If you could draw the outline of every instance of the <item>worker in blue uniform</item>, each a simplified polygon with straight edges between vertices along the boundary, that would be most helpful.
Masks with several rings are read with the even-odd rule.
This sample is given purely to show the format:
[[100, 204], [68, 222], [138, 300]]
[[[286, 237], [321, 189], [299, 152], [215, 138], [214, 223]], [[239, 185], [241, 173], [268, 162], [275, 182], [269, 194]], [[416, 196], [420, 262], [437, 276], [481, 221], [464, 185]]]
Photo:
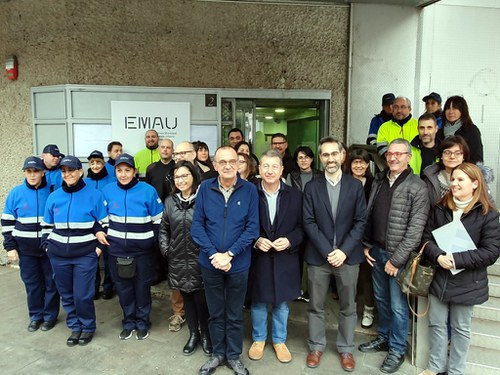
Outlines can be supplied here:
[[86, 345], [92, 340], [96, 327], [96, 319], [94, 301], [95, 270], [101, 250], [107, 243], [103, 226], [107, 224], [107, 213], [102, 193], [93, 188], [86, 185], [83, 179], [82, 164], [78, 158], [69, 155], [61, 159], [60, 165], [63, 180], [62, 187], [51, 194], [47, 201], [42, 226], [45, 230], [43, 244], [46, 249], [53, 268], [55, 281], [62, 300], [63, 307], [67, 314], [66, 322], [71, 331], [71, 335], [66, 341], [67, 346]]
[[118, 180], [116, 184], [109, 184], [104, 188], [103, 193], [107, 204], [109, 219], [109, 226], [107, 234], [110, 270], [123, 312], [122, 330], [118, 337], [123, 340], [129, 339], [135, 330], [137, 340], [144, 340], [149, 336], [151, 304], [151, 292], [150, 287], [156, 276], [154, 270], [154, 246], [157, 241], [160, 223], [163, 210], [163, 205], [155, 189], [150, 185], [137, 179], [134, 158], [130, 155], [125, 153], [116, 158], [115, 167], [116, 175]]
[[42, 159], [31, 155], [25, 161], [23, 167], [25, 178], [24, 183], [12, 189], [8, 195], [4, 209], [1, 217], [2, 233], [4, 237], [4, 248], [7, 252], [9, 260], [13, 262], [19, 261], [21, 277], [25, 285], [30, 322], [28, 326], [28, 331], [33, 332], [41, 328], [42, 331], [47, 331], [53, 328], [56, 323], [59, 311], [59, 295], [52, 277], [52, 269], [49, 259], [41, 247], [41, 224], [47, 199], [50, 193], [50, 189], [45, 178], [44, 165]]

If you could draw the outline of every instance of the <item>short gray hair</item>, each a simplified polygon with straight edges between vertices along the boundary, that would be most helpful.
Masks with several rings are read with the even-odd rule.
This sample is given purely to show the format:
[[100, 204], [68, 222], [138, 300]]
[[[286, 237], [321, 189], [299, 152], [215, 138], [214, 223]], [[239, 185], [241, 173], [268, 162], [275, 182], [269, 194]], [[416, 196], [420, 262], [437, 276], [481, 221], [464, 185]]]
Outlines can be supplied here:
[[283, 165], [282, 159], [282, 155], [277, 151], [274, 149], [270, 149], [266, 151], [264, 151], [261, 155], [261, 159], [264, 157], [274, 158], [273, 157], [279, 158], [281, 165]]
[[402, 96], [397, 96], [395, 100], [401, 99], [405, 100], [407, 106], [411, 108], [411, 104], [412, 106], [410, 99], [406, 98], [408, 97]]
[[389, 143], [388, 147], [389, 147], [393, 144], [400, 144], [405, 146], [407, 151], [407, 152], [411, 154], [411, 146], [409, 142], [405, 139], [401, 138], [397, 138], [395, 139]]

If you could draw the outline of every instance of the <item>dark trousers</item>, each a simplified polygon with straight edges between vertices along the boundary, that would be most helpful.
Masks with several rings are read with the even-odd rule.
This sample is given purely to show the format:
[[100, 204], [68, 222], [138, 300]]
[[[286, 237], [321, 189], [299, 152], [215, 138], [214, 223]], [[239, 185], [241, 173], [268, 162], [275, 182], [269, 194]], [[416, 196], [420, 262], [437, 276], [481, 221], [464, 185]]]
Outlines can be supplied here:
[[58, 290], [61, 296], [63, 307], [67, 314], [66, 322], [69, 329], [73, 332], [95, 332], [96, 328], [96, 319], [94, 302], [95, 270], [98, 258], [95, 252], [79, 257], [73, 258], [59, 257], [49, 252], [49, 258], [53, 269], [55, 282]]
[[181, 291], [182, 296], [184, 301], [185, 317], [190, 331], [193, 332], [200, 330], [203, 333], [208, 333], [208, 321], [209, 317], [208, 308], [205, 296], [204, 290], [197, 290], [189, 293]]
[[103, 291], [106, 292], [113, 292], [114, 284], [110, 274], [109, 265], [109, 255], [105, 249], [102, 254], [102, 257], [104, 265], [104, 279], [102, 280], [101, 275], [99, 261], [96, 270], [96, 275], [95, 290], [98, 294], [100, 287], [102, 281]]
[[38, 256], [21, 255], [20, 253], [19, 258], [20, 274], [25, 286], [27, 297], [27, 302], [30, 319], [32, 321], [47, 321], [56, 320], [59, 312], [60, 298], [53, 277], [52, 267], [48, 258], [46, 255]]
[[247, 286], [248, 270], [237, 273], [227, 273], [213, 269], [208, 269], [201, 266], [205, 287], [205, 292], [209, 313], [209, 328], [214, 354], [230, 359], [238, 359], [242, 352], [243, 336], [243, 305]]
[[136, 273], [134, 277], [130, 279], [124, 279], [118, 276], [118, 272], [116, 262], [116, 257], [109, 255], [109, 262], [111, 275], [115, 285], [116, 291], [119, 297], [119, 301], [123, 312], [123, 317], [122, 324], [124, 329], [149, 329], [150, 325], [150, 316], [152, 303], [150, 285], [151, 287], [151, 270], [153, 266], [152, 255], [148, 254], [135, 257], [136, 267]]

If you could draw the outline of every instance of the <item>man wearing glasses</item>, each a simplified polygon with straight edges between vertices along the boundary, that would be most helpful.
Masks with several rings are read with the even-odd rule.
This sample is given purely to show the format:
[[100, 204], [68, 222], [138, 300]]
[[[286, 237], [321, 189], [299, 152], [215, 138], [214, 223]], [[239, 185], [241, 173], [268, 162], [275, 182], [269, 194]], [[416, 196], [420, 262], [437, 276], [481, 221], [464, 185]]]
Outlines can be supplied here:
[[378, 131], [376, 143], [377, 145], [377, 151], [382, 158], [387, 151], [388, 144], [395, 139], [400, 138], [404, 139], [410, 142], [418, 135], [418, 123], [416, 119], [411, 116], [411, 101], [407, 98], [403, 96], [398, 96], [394, 102], [392, 107], [393, 111], [393, 118], [381, 125]]
[[282, 157], [283, 166], [284, 168], [282, 176], [285, 179], [294, 167], [294, 162], [291, 154], [288, 149], [288, 145], [287, 138], [284, 134], [280, 133], [275, 133], [271, 139], [271, 144], [272, 148], [279, 152]]
[[176, 163], [182, 160], [190, 161], [194, 165], [196, 170], [199, 174], [202, 181], [206, 179], [215, 177], [217, 176], [216, 171], [212, 171], [204, 172], [198, 164], [196, 157], [196, 152], [194, 146], [191, 142], [184, 141], [179, 143], [175, 148], [173, 155]]
[[259, 201], [256, 186], [240, 178], [237, 174], [238, 157], [236, 151], [227, 145], [218, 149], [215, 155], [215, 167], [220, 177], [210, 179], [200, 185], [197, 196], [191, 231], [193, 239], [200, 247], [200, 262], [205, 288], [205, 293], [210, 316], [209, 327], [213, 348], [213, 355], [199, 370], [200, 375], [212, 374], [220, 365], [228, 363], [236, 375], [246, 375], [248, 371], [240, 360], [243, 341], [243, 307], [246, 291], [252, 244], [259, 236]]
[[338, 318], [339, 323], [336, 346], [342, 368], [349, 373], [355, 369], [354, 350], [354, 334], [357, 318], [355, 297], [360, 263], [364, 261], [362, 242], [366, 221], [366, 203], [362, 184], [350, 175], [342, 173], [341, 167], [346, 155], [341, 143], [332, 137], [326, 137], [320, 140], [319, 149], [320, 160], [324, 169], [324, 175], [313, 180], [306, 184], [304, 191], [303, 220], [308, 239], [304, 258], [308, 265], [308, 279], [310, 299], [308, 313], [309, 338], [308, 339], [309, 353], [306, 360], [306, 365], [311, 368], [319, 367], [320, 359], [326, 347], [326, 338], [324, 304], [331, 278], [335, 277], [339, 297], [340, 307]]
[[368, 203], [368, 219], [363, 241], [365, 256], [372, 268], [373, 287], [378, 313], [378, 338], [359, 346], [359, 350], [366, 353], [371, 352], [387, 351], [388, 353], [381, 366], [380, 370], [385, 373], [397, 372], [403, 362], [407, 346], [407, 339], [409, 311], [406, 298], [396, 281], [396, 277], [399, 271], [407, 262], [410, 252], [418, 248], [428, 215], [430, 202], [426, 185], [411, 169], [408, 165], [411, 159], [411, 146], [407, 140], [398, 138], [391, 142], [385, 154], [389, 168], [377, 174], [373, 183]]

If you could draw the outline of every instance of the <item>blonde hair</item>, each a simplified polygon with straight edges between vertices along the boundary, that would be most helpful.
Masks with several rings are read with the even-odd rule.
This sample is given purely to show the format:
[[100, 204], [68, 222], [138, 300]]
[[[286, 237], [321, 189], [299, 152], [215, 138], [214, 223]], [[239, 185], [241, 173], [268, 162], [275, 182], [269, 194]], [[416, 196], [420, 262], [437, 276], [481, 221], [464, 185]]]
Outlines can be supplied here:
[[[459, 170], [466, 174], [473, 182], [477, 180], [478, 186], [473, 192], [471, 201], [464, 210], [464, 213], [468, 213], [478, 202], [482, 204], [482, 212], [484, 216], [491, 210], [496, 210], [495, 206], [491, 203], [487, 190], [487, 186], [485, 182], [480, 168], [474, 164], [470, 163], [462, 163], [454, 168], [451, 173], [452, 177], [455, 171]], [[443, 206], [455, 211], [456, 207], [451, 190], [442, 198], [441, 202]]]

